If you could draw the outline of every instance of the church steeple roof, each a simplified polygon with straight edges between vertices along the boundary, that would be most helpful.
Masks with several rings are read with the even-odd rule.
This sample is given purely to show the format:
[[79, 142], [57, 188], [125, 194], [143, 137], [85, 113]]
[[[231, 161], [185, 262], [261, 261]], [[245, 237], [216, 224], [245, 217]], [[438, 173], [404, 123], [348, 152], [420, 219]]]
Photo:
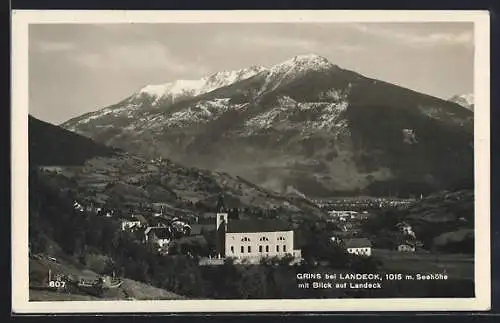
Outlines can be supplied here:
[[223, 195], [221, 194], [218, 199], [217, 203], [216, 212], [219, 213], [226, 213], [226, 209], [227, 210], [225, 206], [224, 199]]

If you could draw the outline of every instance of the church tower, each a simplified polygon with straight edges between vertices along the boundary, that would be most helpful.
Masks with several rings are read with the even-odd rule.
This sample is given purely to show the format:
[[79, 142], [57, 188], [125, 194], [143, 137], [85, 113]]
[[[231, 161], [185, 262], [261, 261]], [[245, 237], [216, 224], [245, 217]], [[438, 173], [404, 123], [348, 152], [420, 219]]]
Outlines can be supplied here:
[[227, 210], [224, 204], [224, 200], [222, 194], [217, 201], [216, 230], [216, 241], [217, 257], [225, 257], [225, 234], [227, 230], [228, 216]]

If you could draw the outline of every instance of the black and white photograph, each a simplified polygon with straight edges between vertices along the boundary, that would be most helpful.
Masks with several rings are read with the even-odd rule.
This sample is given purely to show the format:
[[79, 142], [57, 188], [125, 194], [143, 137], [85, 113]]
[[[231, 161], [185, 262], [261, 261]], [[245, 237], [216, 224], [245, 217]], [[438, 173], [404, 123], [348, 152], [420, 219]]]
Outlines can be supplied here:
[[148, 311], [152, 312], [406, 310], [486, 310], [490, 307], [489, 166], [489, 17], [487, 12], [426, 13], [314, 12], [82, 12], [17, 12], [13, 13], [13, 180], [13, 301], [21, 311], [41, 312]]

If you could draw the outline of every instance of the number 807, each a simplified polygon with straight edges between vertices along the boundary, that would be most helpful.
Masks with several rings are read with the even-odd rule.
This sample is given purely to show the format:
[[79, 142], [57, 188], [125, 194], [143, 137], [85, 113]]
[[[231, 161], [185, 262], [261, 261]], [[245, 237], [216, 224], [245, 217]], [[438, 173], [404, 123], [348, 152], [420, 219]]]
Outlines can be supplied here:
[[66, 282], [62, 281], [49, 281], [49, 287], [54, 288], [64, 288]]

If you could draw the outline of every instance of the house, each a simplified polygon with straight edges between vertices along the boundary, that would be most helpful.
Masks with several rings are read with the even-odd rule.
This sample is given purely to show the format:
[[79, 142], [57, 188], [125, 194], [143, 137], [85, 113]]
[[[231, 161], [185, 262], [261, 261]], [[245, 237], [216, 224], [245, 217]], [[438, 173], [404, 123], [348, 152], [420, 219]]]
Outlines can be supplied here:
[[129, 230], [134, 230], [139, 228], [146, 227], [148, 224], [146, 219], [141, 215], [134, 215], [127, 219], [122, 220], [121, 227], [122, 227], [122, 231]]
[[121, 224], [121, 230], [124, 231], [129, 230], [133, 230], [141, 227], [141, 222], [138, 220], [134, 219], [130, 219], [128, 220], [123, 220]]
[[345, 240], [345, 247], [348, 253], [363, 256], [371, 256], [371, 249], [372, 245], [370, 240], [366, 238], [351, 238], [353, 239], [349, 239]]
[[148, 242], [153, 243], [158, 245], [159, 249], [160, 249], [169, 244], [172, 239], [172, 233], [169, 227], [147, 227], [144, 233], [145, 235], [145, 241]]
[[328, 212], [332, 217], [347, 218], [349, 218], [354, 219], [358, 214], [358, 212], [357, 211], [345, 210], [339, 211], [333, 210]]
[[409, 241], [407, 241], [398, 245], [397, 250], [400, 252], [415, 252], [416, 248], [415, 244]]
[[170, 229], [171, 228], [173, 233], [178, 236], [185, 236], [190, 234], [191, 230], [191, 226], [185, 222], [176, 218], [175, 219], [170, 225]]

